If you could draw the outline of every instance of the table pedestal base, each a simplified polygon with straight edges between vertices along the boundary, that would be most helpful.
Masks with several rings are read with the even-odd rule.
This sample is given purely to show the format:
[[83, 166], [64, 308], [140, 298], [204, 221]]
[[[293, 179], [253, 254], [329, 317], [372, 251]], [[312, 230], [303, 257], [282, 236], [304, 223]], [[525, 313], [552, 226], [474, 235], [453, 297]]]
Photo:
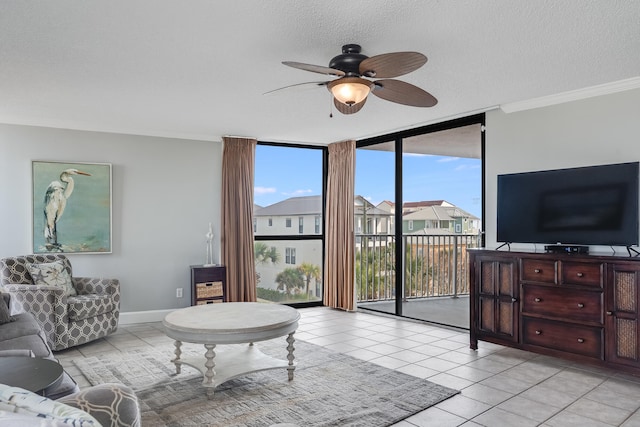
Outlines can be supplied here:
[[292, 381], [295, 368], [294, 358], [293, 333], [287, 337], [288, 360], [280, 360], [262, 353], [253, 343], [246, 345], [231, 345], [217, 346], [213, 344], [205, 344], [206, 351], [204, 357], [190, 357], [181, 359], [181, 342], [177, 340], [174, 344], [176, 348], [175, 353], [176, 357], [172, 361], [176, 367], [176, 374], [180, 374], [182, 365], [188, 365], [200, 371], [204, 376], [202, 384], [206, 387], [208, 397], [212, 398], [216, 387], [227, 381], [252, 372], [281, 368], [286, 368], [288, 372], [288, 379]]

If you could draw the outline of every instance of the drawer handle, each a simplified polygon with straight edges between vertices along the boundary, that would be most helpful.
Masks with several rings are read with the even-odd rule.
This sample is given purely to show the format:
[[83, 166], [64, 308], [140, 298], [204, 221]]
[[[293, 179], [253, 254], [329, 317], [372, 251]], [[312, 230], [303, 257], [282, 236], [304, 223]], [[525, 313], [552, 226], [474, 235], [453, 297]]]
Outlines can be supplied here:
[[577, 306], [579, 308], [584, 308], [584, 304], [582, 303], [578, 303]]
[[585, 275], [583, 273], [579, 272], [577, 273], [577, 277], [582, 277]]
[[536, 330], [535, 333], [537, 335], [541, 335], [542, 333], [542, 331], [540, 330]]
[[606, 311], [606, 315], [611, 316], [614, 314], [612, 311]]
[[578, 338], [577, 341], [579, 343], [584, 343], [585, 340], [582, 338]]
[[517, 298], [513, 297], [511, 299], [512, 302], [517, 302]]
[[541, 270], [537, 268], [533, 270], [535, 271], [534, 272], [538, 274], [539, 273], [541, 273]]
[[541, 302], [542, 300], [541, 298], [537, 297], [533, 300], [536, 302]]

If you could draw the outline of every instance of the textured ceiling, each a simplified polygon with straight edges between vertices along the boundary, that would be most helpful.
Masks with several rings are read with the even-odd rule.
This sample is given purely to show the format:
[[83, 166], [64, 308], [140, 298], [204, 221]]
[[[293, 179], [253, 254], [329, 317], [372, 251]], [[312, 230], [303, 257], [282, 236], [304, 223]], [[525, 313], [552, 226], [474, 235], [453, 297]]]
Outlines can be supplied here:
[[[498, 106], [640, 76], [640, 2], [636, 0], [559, 1], [555, 0], [452, 0], [358, 1], [240, 0], [223, 2], [210, 0], [132, 0], [58, 1], [3, 0], [0, 4], [0, 122], [149, 135], [216, 140], [223, 135], [253, 136], [263, 140], [324, 144], [348, 138], [363, 138], [439, 121]], [[422, 68], [399, 78], [431, 92], [440, 102], [433, 108], [408, 107], [372, 97], [358, 114], [346, 116], [332, 110], [329, 94], [324, 87], [289, 89], [264, 96], [267, 91], [292, 84], [325, 80], [325, 76], [283, 66], [283, 59], [326, 66], [345, 43], [359, 43], [367, 56], [406, 50], [422, 52], [430, 59]]]

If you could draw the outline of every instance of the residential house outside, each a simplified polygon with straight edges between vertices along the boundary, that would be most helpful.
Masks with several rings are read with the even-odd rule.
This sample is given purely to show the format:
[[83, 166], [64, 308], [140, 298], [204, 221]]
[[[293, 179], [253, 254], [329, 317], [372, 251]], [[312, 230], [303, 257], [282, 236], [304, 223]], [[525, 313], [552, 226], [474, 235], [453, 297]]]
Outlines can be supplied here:
[[[457, 295], [469, 293], [466, 267], [467, 247], [477, 247], [481, 224], [480, 218], [444, 200], [432, 200], [403, 203], [402, 236], [402, 243], [404, 254], [404, 298], [416, 298]], [[358, 299], [362, 301], [373, 301], [395, 298], [395, 260], [390, 249], [395, 243], [394, 228], [390, 226], [386, 231], [381, 233], [379, 228], [372, 228], [370, 234], [362, 232], [356, 227], [356, 281], [358, 285]], [[374, 208], [368, 206], [367, 212], [374, 212], [381, 217], [387, 216], [388, 225], [392, 225], [395, 208], [393, 202], [383, 201]], [[360, 244], [360, 238], [366, 241]], [[363, 200], [362, 206], [366, 206]]]
[[[290, 197], [268, 206], [254, 206], [254, 235], [263, 237], [274, 236], [274, 240], [262, 239], [256, 242], [256, 251], [261, 250], [268, 253], [256, 257], [256, 269], [258, 276], [258, 288], [283, 293], [291, 300], [322, 300], [321, 274], [323, 265], [322, 248], [322, 196]], [[405, 297], [441, 296], [468, 292], [462, 264], [466, 258], [466, 246], [477, 246], [480, 219], [444, 200], [409, 202], [403, 205], [403, 245], [405, 249]], [[390, 249], [395, 243], [393, 222], [395, 207], [393, 203], [384, 200], [376, 206], [361, 196], [354, 196], [354, 216], [356, 259], [356, 281], [361, 289], [368, 289], [358, 297], [363, 300], [392, 298], [394, 291], [394, 261]], [[296, 278], [295, 285], [290, 282], [284, 283], [283, 274], [295, 275], [293, 271], [302, 268], [317, 267], [318, 275], [306, 275], [303, 282]], [[292, 236], [318, 235], [318, 240], [300, 240]], [[370, 294], [368, 290], [373, 288], [371, 280], [376, 281], [375, 291]]]
[[[300, 295], [302, 300], [317, 300], [322, 299], [322, 277], [305, 277], [302, 285], [296, 280], [298, 286], [294, 286], [291, 277], [295, 275], [292, 270], [312, 266], [317, 267], [317, 271], [321, 274], [323, 261], [321, 239], [313, 240], [281, 240], [282, 236], [322, 235], [322, 198], [319, 196], [292, 197], [267, 206], [258, 208], [254, 207], [254, 236], [278, 236], [278, 239], [256, 242], [256, 249], [261, 244], [277, 256], [256, 259], [256, 271], [258, 275], [258, 288], [277, 291], [279, 286], [281, 292], [287, 293], [290, 298]], [[281, 278], [285, 277], [289, 272], [288, 287], [284, 285], [284, 279], [278, 280], [279, 275], [284, 274]], [[307, 292], [308, 285], [308, 299], [303, 295]]]
[[[284, 292], [284, 288], [278, 281], [278, 276], [285, 270], [316, 266], [321, 274], [323, 265], [322, 250], [322, 240], [312, 240], [282, 239], [283, 236], [322, 235], [322, 200], [321, 196], [304, 196], [289, 198], [265, 207], [254, 205], [253, 231], [255, 236], [274, 236], [274, 240], [261, 240], [255, 242], [256, 250], [268, 251], [276, 256], [256, 257], [256, 271], [258, 275], [258, 288]], [[378, 208], [361, 196], [355, 196], [354, 205], [354, 224], [356, 232], [356, 245], [361, 244], [363, 234], [369, 236], [364, 243], [371, 248], [381, 242], [386, 245], [393, 229], [393, 213]], [[309, 283], [309, 300], [322, 300], [322, 276], [317, 279], [305, 277], [305, 282]], [[290, 290], [293, 296], [302, 296], [306, 291], [307, 283], [303, 288], [294, 288]], [[380, 242], [375, 243], [370, 236], [379, 236]]]
[[477, 235], [480, 230], [480, 220], [479, 218], [448, 202], [441, 200], [437, 201], [411, 202], [403, 204], [403, 234], [414, 234], [423, 231], [427, 234], [432, 234], [442, 232], [453, 234], [470, 234]]
[[465, 294], [469, 292], [466, 271], [467, 247], [477, 247], [480, 230], [480, 218], [444, 200], [410, 202], [403, 204], [403, 231], [408, 270], [405, 282], [405, 297], [437, 296]]
[[[370, 202], [360, 195], [354, 197], [354, 229], [357, 240], [360, 235], [387, 235], [393, 233], [393, 213], [386, 209], [381, 209]], [[355, 244], [359, 244], [358, 239]]]

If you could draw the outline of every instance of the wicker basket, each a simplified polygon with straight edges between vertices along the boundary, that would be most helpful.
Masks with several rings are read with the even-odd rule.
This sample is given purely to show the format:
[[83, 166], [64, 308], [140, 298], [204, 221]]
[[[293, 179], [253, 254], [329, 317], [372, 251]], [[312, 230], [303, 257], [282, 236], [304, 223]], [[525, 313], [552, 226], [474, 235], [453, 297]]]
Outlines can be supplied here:
[[203, 283], [196, 283], [196, 298], [199, 299], [204, 298], [223, 297], [223, 286], [222, 282], [207, 282]]

